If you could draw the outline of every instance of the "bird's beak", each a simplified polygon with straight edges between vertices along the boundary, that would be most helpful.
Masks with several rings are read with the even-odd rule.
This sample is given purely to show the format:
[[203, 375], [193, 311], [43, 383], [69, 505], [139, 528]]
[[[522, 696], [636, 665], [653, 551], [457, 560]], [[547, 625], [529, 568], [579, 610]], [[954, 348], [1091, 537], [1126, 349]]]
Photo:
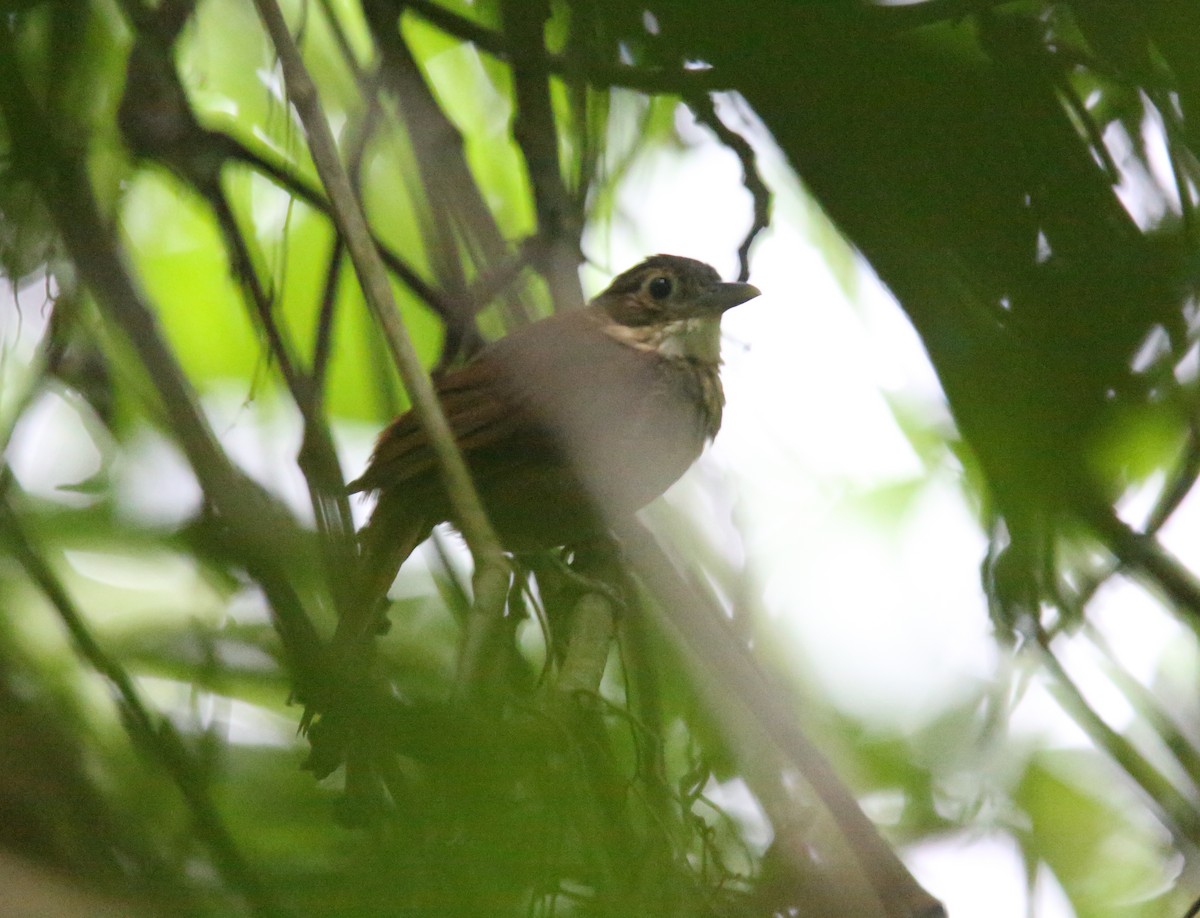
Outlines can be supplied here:
[[760, 295], [761, 291], [756, 287], [747, 283], [728, 282], [715, 285], [700, 294], [696, 302], [699, 312], [714, 314], [720, 314], [728, 309], [743, 303]]

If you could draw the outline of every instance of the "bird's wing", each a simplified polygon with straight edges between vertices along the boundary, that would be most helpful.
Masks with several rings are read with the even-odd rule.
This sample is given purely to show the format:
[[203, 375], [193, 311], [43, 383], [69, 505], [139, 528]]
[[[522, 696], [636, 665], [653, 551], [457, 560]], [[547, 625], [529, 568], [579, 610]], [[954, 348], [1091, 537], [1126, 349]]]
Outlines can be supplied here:
[[[536, 412], [525, 389], [514, 385], [502, 362], [482, 354], [477, 360], [435, 380], [435, 389], [458, 447], [469, 457], [472, 452], [502, 443], [524, 452], [549, 450], [553, 448], [545, 428], [536, 421]], [[365, 473], [350, 485], [350, 492], [369, 491], [404, 483], [433, 469], [437, 460], [414, 411], [399, 416], [380, 436]]]

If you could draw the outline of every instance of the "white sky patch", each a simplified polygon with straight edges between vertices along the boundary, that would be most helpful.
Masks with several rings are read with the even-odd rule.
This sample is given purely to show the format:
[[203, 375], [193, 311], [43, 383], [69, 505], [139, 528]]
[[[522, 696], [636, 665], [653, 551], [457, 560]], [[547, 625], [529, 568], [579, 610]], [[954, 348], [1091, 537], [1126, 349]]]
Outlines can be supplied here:
[[1009, 918], [1026, 915], [1042, 918], [1068, 918], [1075, 914], [1061, 888], [1049, 872], [1043, 870], [1038, 874], [1032, 904], [1026, 895], [1026, 876], [1019, 849], [1011, 839], [998, 834], [973, 838], [960, 834], [910, 847], [905, 852], [905, 862], [918, 881], [942, 901], [951, 916], [964, 915], [973, 918]]
[[23, 489], [35, 495], [70, 505], [81, 506], [91, 502], [91, 498], [69, 490], [98, 473], [101, 468], [101, 453], [93, 437], [92, 427], [81, 412], [88, 409], [78, 407], [56, 392], [47, 390], [22, 414], [3, 458], [7, 462]]

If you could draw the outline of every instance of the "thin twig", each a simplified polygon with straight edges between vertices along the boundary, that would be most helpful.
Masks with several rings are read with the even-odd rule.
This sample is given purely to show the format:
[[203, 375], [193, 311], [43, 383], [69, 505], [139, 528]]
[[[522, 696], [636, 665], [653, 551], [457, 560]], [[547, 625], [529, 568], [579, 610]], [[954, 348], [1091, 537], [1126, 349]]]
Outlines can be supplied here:
[[[218, 188], [222, 167], [229, 161], [241, 162], [268, 177], [280, 187], [328, 217], [329, 204], [321, 190], [296, 173], [291, 165], [268, 148], [258, 151], [250, 149], [239, 138], [201, 126], [180, 81], [171, 51], [175, 25], [173, 19], [164, 30], [148, 26], [142, 28], [129, 59], [125, 91], [118, 112], [118, 124], [127, 143], [136, 154], [160, 162], [197, 188], [210, 201]], [[388, 266], [407, 287], [447, 322], [461, 311], [461, 304], [432, 288], [413, 268], [375, 236], [371, 236]], [[377, 100], [366, 79], [360, 81], [366, 97]], [[188, 0], [171, 0], [180, 5]]]
[[[332, 216], [331, 204], [319, 189], [291, 171], [286, 163], [271, 161], [269, 152], [252, 150], [233, 137], [214, 131], [210, 133], [227, 143], [231, 157], [260, 171], [286, 191], [294, 194], [310, 206], [327, 216]], [[462, 307], [435, 288], [398, 254], [372, 232], [371, 239], [384, 263], [410, 290], [446, 322], [461, 312]]]
[[[279, 55], [290, 98], [306, 130], [310, 151], [331, 203], [335, 223], [344, 238], [366, 300], [380, 326], [413, 402], [413, 408], [436, 455], [457, 524], [475, 558], [475, 603], [471, 616], [482, 620], [484, 633], [490, 634], [499, 623], [508, 585], [508, 571], [499, 540], [486, 516], [472, 480], [428, 376], [420, 362], [399, 313], [381, 260], [371, 240], [369, 229], [342, 163], [314, 86], [276, 0], [255, 0], [255, 5]], [[481, 665], [484, 645], [466, 643], [459, 663], [462, 682], [471, 684]]]
[[1121, 691], [1141, 720], [1154, 731], [1190, 780], [1193, 788], [1200, 792], [1200, 753], [1172, 719], [1171, 715], [1155, 696], [1122, 665], [1113, 649], [1102, 633], [1089, 622], [1084, 622], [1084, 633], [1102, 656], [1104, 668], [1115, 686]]
[[249, 246], [239, 229], [231, 206], [219, 184], [215, 183], [205, 194], [213, 209], [237, 276], [249, 301], [252, 315], [264, 330], [270, 354], [277, 363], [303, 422], [303, 437], [297, 458], [307, 486], [311, 505], [325, 551], [327, 584], [336, 608], [343, 611], [353, 600], [353, 591], [349, 589], [347, 573], [352, 569], [354, 554], [354, 526], [342, 470], [324, 413], [321, 395], [312, 376], [303, 371], [285, 329], [276, 320], [272, 299], [259, 278]]
[[1089, 704], [1050, 647], [1046, 633], [1039, 628], [1038, 640], [1029, 645], [1037, 651], [1040, 662], [1052, 677], [1051, 691], [1064, 709], [1098, 746], [1106, 752], [1146, 793], [1157, 808], [1165, 824], [1177, 838], [1196, 844], [1200, 841], [1200, 811], [1144, 756], [1128, 740], [1102, 720]]
[[758, 235], [770, 225], [773, 196], [758, 168], [756, 152], [748, 141], [739, 133], [726, 126], [716, 112], [712, 96], [703, 92], [686, 96], [684, 100], [699, 122], [714, 132], [720, 142], [734, 152], [742, 166], [744, 187], [750, 192], [754, 204], [753, 221], [738, 249], [740, 270], [738, 279], [744, 283], [749, 277], [749, 255], [750, 249]]
[[341, 237], [335, 234], [330, 249], [318, 311], [318, 316], [314, 339], [311, 374], [314, 391], [323, 399], [329, 362], [332, 351], [332, 333], [338, 290], [345, 251], [345, 247]]
[[229, 201], [217, 182], [210, 187], [198, 189], [204, 196], [212, 209], [228, 252], [233, 273], [240, 282], [252, 313], [252, 320], [256, 319], [265, 336], [269, 353], [278, 366], [294, 402], [303, 413], [311, 403], [310, 382], [299, 367], [294, 348], [285, 330], [276, 320], [272, 299], [260, 280], [249, 245], [241, 232]]
[[[394, 0], [364, 0], [363, 11], [380, 52], [379, 78], [396, 103], [398, 112], [406, 127], [420, 181], [413, 197], [426, 201], [425, 219], [433, 236], [430, 255], [441, 280], [450, 290], [466, 290], [464, 263], [481, 272], [505, 258], [511, 250], [467, 162], [462, 134], [443, 110], [397, 26], [401, 8]], [[471, 353], [481, 344], [474, 322], [474, 316], [486, 302], [464, 296], [447, 300], [459, 310], [446, 316], [447, 331], [442, 358], [443, 364], [455, 356], [455, 352]], [[508, 305], [515, 318], [529, 320], [521, 311], [521, 302], [513, 300]]]
[[[233, 160], [251, 167], [320, 212], [329, 216], [330, 206], [321, 190], [293, 171], [293, 167], [270, 150], [254, 151], [236, 137], [201, 126], [179, 79], [168, 44], [157, 32], [141, 32], [127, 64], [126, 88], [118, 112], [118, 124], [128, 145], [138, 155], [158, 161], [198, 188], [203, 196], [210, 199], [218, 183], [223, 165]], [[447, 322], [463, 308], [433, 288], [413, 268], [375, 236], [371, 236], [388, 267], [414, 293]]]

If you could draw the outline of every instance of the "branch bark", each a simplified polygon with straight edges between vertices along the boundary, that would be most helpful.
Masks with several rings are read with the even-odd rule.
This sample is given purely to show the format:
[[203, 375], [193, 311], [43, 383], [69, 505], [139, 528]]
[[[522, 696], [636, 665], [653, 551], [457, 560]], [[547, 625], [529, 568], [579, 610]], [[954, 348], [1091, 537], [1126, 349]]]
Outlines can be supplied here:
[[733, 746], [740, 751], [747, 778], [779, 834], [782, 850], [809, 857], [812, 816], [798, 806], [785, 778], [791, 769], [802, 777], [833, 822], [850, 855], [818, 865], [832, 904], [854, 902], [856, 907], [839, 913], [871, 914], [893, 918], [945, 918], [942, 905], [916, 882], [827, 762], [798, 726], [796, 716], [746, 649], [722, 627], [723, 611], [712, 599], [682, 577], [648, 531], [637, 522], [621, 525], [618, 534], [631, 564], [659, 602], [647, 604], [660, 628], [673, 642], [693, 676], [697, 688]]
[[[475, 635], [482, 621], [489, 635], [501, 618], [508, 582], [508, 569], [500, 542], [488, 520], [464, 460], [456, 444], [429, 377], [422, 366], [402, 320], [381, 261], [372, 241], [368, 225], [343, 165], [316, 90], [276, 0], [255, 0], [255, 5], [279, 55], [289, 96], [305, 129], [312, 158], [330, 199], [333, 218], [346, 244], [366, 300], [381, 329], [413, 403], [413, 407], [435, 453], [455, 517], [475, 561], [475, 601], [467, 635]], [[470, 684], [478, 671], [484, 638], [464, 641], [460, 665], [462, 681]]]

